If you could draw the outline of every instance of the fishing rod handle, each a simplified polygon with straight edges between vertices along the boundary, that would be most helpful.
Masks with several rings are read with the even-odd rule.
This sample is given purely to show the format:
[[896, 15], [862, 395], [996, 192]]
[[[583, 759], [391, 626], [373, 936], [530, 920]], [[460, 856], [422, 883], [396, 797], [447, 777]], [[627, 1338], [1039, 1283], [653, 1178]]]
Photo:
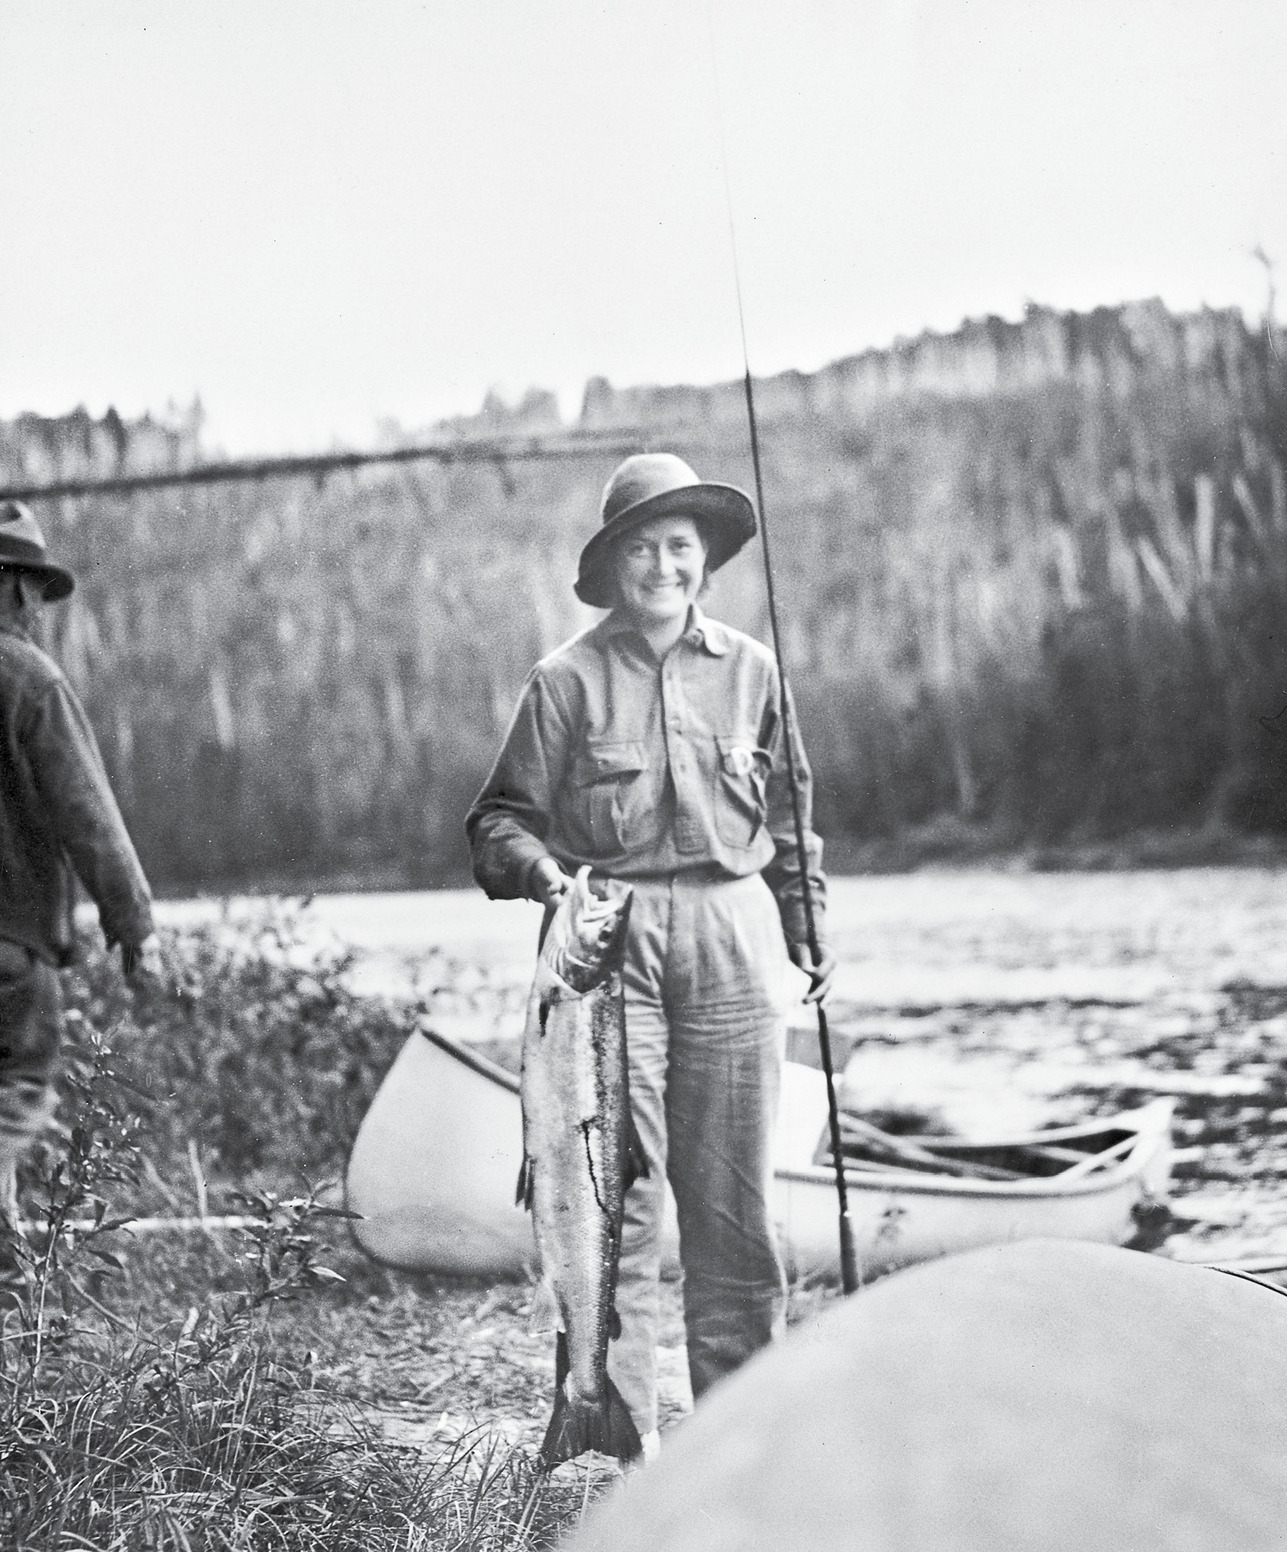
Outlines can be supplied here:
[[846, 1295], [856, 1292], [860, 1286], [856, 1249], [851, 1221], [847, 1209], [839, 1215], [839, 1230], [842, 1284], [843, 1290]]

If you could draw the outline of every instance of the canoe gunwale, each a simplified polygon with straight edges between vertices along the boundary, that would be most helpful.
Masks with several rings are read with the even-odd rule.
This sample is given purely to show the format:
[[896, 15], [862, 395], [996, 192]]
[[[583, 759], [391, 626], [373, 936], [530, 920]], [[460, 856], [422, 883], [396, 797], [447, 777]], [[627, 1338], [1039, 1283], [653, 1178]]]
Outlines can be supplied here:
[[921, 1146], [948, 1145], [957, 1150], [986, 1150], [1001, 1147], [1043, 1146], [1091, 1137], [1115, 1130], [1126, 1131], [1136, 1130], [1138, 1118], [1147, 1117], [1150, 1124], [1146, 1130], [1152, 1130], [1152, 1112], [1161, 1113], [1161, 1107], [1166, 1104], [1168, 1117], [1175, 1108], [1174, 1099], [1167, 1098], [1114, 1115], [1062, 1127], [999, 1135], [994, 1138], [959, 1138], [953, 1135], [933, 1134], [912, 1134], [898, 1138]]
[[521, 1085], [519, 1078], [485, 1056], [472, 1050], [466, 1045], [424, 1024], [417, 1024], [417, 1031], [426, 1039], [479, 1075], [515, 1095], [520, 1095]]

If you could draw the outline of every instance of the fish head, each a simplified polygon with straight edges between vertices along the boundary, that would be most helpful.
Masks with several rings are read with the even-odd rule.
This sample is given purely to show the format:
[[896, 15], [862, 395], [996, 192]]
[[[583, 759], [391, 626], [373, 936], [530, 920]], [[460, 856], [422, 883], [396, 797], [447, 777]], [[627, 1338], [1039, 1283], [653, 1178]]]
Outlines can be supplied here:
[[601, 983], [622, 964], [632, 896], [631, 890], [613, 895], [590, 883], [590, 867], [581, 867], [559, 904], [551, 921], [541, 954], [554, 974], [577, 993], [586, 993]]

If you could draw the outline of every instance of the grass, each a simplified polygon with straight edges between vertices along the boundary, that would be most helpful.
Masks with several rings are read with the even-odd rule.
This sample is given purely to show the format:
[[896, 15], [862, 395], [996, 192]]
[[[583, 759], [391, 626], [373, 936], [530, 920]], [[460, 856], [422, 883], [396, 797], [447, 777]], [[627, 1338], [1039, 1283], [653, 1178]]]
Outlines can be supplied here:
[[[58, 1129], [37, 1150], [21, 1181], [26, 1238], [8, 1238], [12, 1271], [0, 1300], [0, 1544], [17, 1549], [202, 1549], [355, 1549], [494, 1549], [544, 1545], [581, 1514], [591, 1479], [555, 1482], [527, 1536], [516, 1529], [531, 1480], [527, 1455], [494, 1432], [467, 1425], [422, 1447], [388, 1438], [367, 1388], [346, 1368], [363, 1315], [377, 1366], [409, 1329], [422, 1341], [412, 1366], [423, 1380], [425, 1353], [458, 1334], [460, 1304], [478, 1304], [479, 1289], [463, 1288], [445, 1300], [369, 1265], [345, 1242], [334, 1190], [302, 1181], [334, 1176], [380, 1073], [405, 1035], [410, 1014], [351, 997], [342, 987], [343, 958], [296, 959], [288, 922], [277, 916], [247, 937], [215, 928], [166, 939], [167, 976], [130, 995], [108, 957], [92, 947], [69, 980], [70, 1040]], [[211, 1211], [239, 1210], [253, 1222], [241, 1233], [131, 1240], [120, 1219], [146, 1211], [190, 1210], [200, 1185]], [[524, 1399], [529, 1409], [539, 1401], [528, 1374]]]

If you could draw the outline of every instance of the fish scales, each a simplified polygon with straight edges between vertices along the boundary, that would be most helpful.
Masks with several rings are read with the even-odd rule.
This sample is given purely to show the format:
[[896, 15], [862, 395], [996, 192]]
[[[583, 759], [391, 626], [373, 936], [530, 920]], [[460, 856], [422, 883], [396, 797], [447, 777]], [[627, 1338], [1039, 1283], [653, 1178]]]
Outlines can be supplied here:
[[607, 1373], [607, 1344], [621, 1329], [614, 1305], [625, 1190], [643, 1165], [630, 1117], [622, 971], [630, 896], [602, 900], [590, 889], [588, 868], [581, 871], [550, 920], [538, 959], [524, 1036], [522, 1082], [524, 1157], [518, 1195], [531, 1209], [541, 1272], [533, 1324], [558, 1328], [555, 1408], [539, 1457], [546, 1469], [591, 1448], [629, 1459], [639, 1451], [638, 1433]]

